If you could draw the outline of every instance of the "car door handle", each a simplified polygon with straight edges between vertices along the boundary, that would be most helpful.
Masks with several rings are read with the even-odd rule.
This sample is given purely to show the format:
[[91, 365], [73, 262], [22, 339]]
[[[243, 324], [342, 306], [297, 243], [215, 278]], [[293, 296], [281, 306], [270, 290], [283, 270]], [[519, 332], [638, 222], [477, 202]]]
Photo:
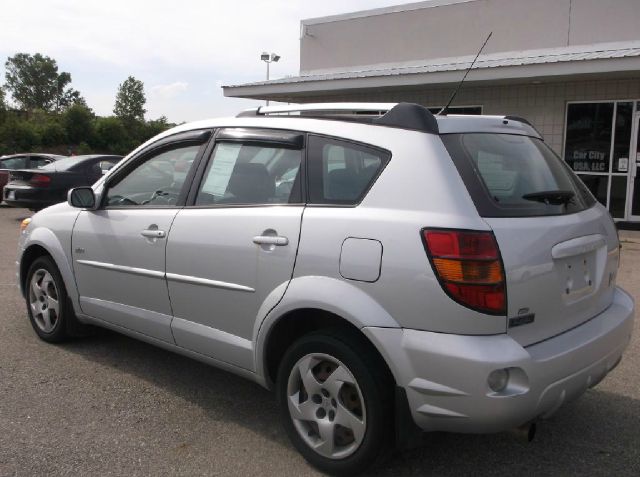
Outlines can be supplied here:
[[287, 237], [279, 236], [253, 236], [253, 243], [261, 245], [267, 245], [284, 246], [288, 245], [289, 242]]
[[141, 232], [141, 235], [148, 238], [163, 238], [166, 236], [166, 232], [162, 230], [154, 229], [146, 229]]

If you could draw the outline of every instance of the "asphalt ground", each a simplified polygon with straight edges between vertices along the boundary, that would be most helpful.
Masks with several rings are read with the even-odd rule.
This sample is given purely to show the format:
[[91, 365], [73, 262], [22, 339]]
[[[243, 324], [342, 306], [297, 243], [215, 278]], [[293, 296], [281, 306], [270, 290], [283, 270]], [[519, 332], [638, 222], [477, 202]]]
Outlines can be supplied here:
[[[319, 475], [292, 448], [279, 421], [274, 396], [258, 386], [231, 374], [111, 332], [61, 345], [50, 345], [38, 340], [28, 321], [24, 301], [14, 283], [14, 266], [19, 222], [29, 211], [1, 207], [0, 218], [0, 475], [43, 476], [179, 475], [183, 476], [226, 475], [296, 476]], [[636, 333], [621, 364], [602, 383], [546, 421], [539, 423], [537, 439], [526, 445], [507, 434], [489, 435], [428, 434], [421, 448], [399, 454], [368, 475], [387, 476], [427, 475], [440, 476], [488, 475], [495, 476], [640, 476], [640, 337]], [[623, 233], [622, 264], [618, 282], [636, 298], [640, 297], [640, 233]]]

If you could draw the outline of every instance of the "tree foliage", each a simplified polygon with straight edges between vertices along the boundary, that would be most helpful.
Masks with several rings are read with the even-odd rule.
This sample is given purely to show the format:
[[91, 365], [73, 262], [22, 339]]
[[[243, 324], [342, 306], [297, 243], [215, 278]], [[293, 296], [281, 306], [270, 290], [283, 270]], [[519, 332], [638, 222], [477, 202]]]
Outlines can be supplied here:
[[20, 152], [34, 150], [32, 149], [41, 142], [36, 128], [32, 124], [25, 121], [20, 121], [10, 117], [0, 128], [0, 149], [0, 153]]
[[50, 120], [41, 126], [40, 131], [41, 145], [49, 147], [64, 144], [67, 142], [67, 135], [64, 126], [57, 120]]
[[[37, 53], [33, 55], [19, 53], [6, 60], [6, 85], [0, 88], [0, 154], [27, 152], [74, 153], [103, 153], [126, 154], [146, 140], [173, 126], [164, 116], [148, 122], [144, 120], [146, 98], [143, 83], [130, 76], [119, 86], [114, 110], [116, 117], [96, 117], [79, 92], [70, 87], [71, 75], [66, 72], [59, 72], [55, 60]], [[5, 91], [12, 96], [13, 104], [7, 105]]]
[[1, 86], [0, 89], [0, 124], [4, 122], [6, 115], [6, 108], [7, 110], [5, 99], [5, 94], [4, 90]]
[[68, 108], [62, 117], [68, 140], [75, 145], [91, 139], [94, 129], [94, 115], [87, 107], [80, 104], [76, 104]]
[[130, 75], [124, 82], [119, 85], [113, 112], [119, 118], [125, 121], [144, 120], [146, 97], [144, 91], [144, 85], [142, 81], [136, 79]]
[[132, 148], [131, 144], [133, 141], [124, 125], [120, 119], [116, 117], [108, 117], [104, 118], [97, 118], [95, 126], [95, 137], [92, 145], [98, 150], [107, 151], [119, 154], [124, 154], [130, 151]]
[[59, 111], [81, 99], [80, 93], [69, 87], [71, 80], [71, 75], [67, 72], [58, 73], [58, 67], [56, 61], [48, 56], [44, 56], [39, 53], [32, 55], [25, 53], [18, 53], [12, 57], [9, 57], [5, 63], [6, 90], [11, 93], [13, 100], [19, 108], [29, 112], [38, 109], [46, 111]]

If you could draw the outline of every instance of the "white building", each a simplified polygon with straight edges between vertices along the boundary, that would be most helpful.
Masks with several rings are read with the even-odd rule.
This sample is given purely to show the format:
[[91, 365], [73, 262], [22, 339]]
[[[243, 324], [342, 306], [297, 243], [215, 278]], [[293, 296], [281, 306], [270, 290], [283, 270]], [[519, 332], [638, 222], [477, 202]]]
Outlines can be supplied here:
[[527, 118], [544, 135], [546, 140], [582, 178], [599, 200], [608, 206], [615, 219], [640, 222], [640, 174], [636, 175], [640, 159], [640, 0], [432, 0], [322, 18], [302, 20], [300, 44], [300, 76], [224, 87], [225, 96], [292, 102], [365, 101], [409, 101], [437, 109], [445, 104], [488, 34], [493, 34], [454, 102], [452, 112], [517, 115]]

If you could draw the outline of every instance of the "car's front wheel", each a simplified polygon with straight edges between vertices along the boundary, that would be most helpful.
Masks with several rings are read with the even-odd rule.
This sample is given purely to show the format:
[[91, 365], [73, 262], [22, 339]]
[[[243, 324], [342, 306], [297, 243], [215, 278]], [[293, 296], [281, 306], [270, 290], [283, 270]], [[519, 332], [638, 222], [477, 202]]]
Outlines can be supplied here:
[[295, 446], [310, 463], [323, 471], [333, 475], [352, 475], [364, 471], [390, 448], [393, 428], [392, 397], [393, 385], [382, 368], [379, 357], [358, 339], [338, 333], [326, 333], [318, 332], [302, 337], [287, 350], [279, 369], [277, 387], [278, 400], [287, 433]]
[[29, 268], [26, 284], [26, 299], [29, 317], [35, 331], [41, 339], [50, 342], [60, 342], [68, 337], [68, 331], [67, 321], [73, 320], [72, 313], [67, 305], [67, 295], [63, 280], [55, 264], [51, 258], [43, 256], [36, 259]]

